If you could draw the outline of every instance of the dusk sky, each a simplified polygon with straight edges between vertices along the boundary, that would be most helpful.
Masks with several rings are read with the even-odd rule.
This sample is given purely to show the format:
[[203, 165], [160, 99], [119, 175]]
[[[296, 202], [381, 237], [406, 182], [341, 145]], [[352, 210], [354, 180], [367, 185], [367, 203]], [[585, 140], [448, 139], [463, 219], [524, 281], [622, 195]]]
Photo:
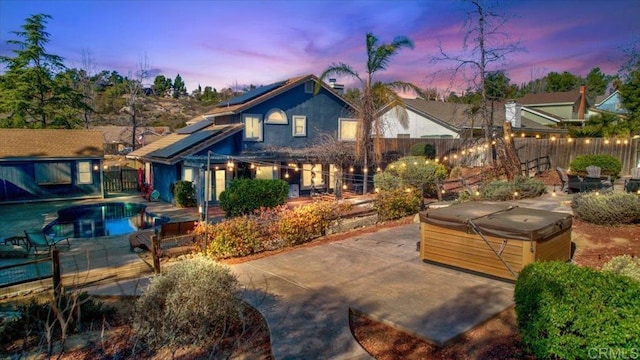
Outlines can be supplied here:
[[[173, 79], [179, 72], [190, 92], [200, 85], [220, 89], [238, 84], [264, 85], [300, 75], [319, 74], [333, 62], [345, 62], [364, 75], [366, 33], [371, 32], [383, 42], [390, 42], [397, 35], [407, 36], [415, 42], [415, 49], [402, 49], [378, 79], [383, 81], [398, 80], [411, 82], [423, 88], [438, 88], [443, 91], [467, 88], [470, 84], [459, 81], [451, 87], [449, 77], [440, 70], [455, 67], [453, 63], [433, 63], [429, 60], [438, 54], [438, 43], [451, 54], [460, 51], [466, 30], [462, 27], [469, 7], [468, 3], [447, 0], [397, 1], [186, 1], [138, 1], [94, 0], [56, 1], [0, 0], [0, 55], [13, 56], [6, 40], [17, 39], [11, 32], [20, 30], [26, 18], [40, 12], [52, 16], [47, 26], [51, 38], [46, 51], [64, 57], [67, 67], [80, 67], [82, 50], [92, 53], [97, 70], [115, 70], [125, 76], [136, 68], [138, 62], [145, 54], [155, 74], [162, 74]], [[508, 55], [508, 64], [494, 64], [489, 70], [504, 69], [514, 83], [522, 83], [554, 71], [565, 71], [584, 76], [595, 66], [608, 74], [616, 74], [622, 62], [622, 50], [640, 41], [640, 0], [524, 0], [500, 2], [500, 9], [514, 16], [502, 30], [509, 34], [512, 42], [519, 40], [526, 51]], [[354, 85], [351, 79], [337, 79], [348, 87]]]

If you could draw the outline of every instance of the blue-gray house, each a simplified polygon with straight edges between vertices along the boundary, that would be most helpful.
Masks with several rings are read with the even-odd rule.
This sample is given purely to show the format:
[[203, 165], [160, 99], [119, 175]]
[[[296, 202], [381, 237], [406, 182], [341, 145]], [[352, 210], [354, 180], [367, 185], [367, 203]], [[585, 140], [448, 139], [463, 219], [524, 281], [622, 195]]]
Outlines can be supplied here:
[[43, 129], [0, 129], [0, 203], [5, 203], [87, 198], [103, 198], [102, 162], [103, 158], [103, 132], [91, 130]]
[[322, 82], [319, 93], [314, 95], [315, 84], [320, 80], [313, 75], [307, 75], [259, 87], [230, 100], [219, 104], [210, 113], [203, 115], [201, 120], [155, 142], [131, 153], [126, 157], [142, 161], [145, 165], [146, 181], [159, 191], [161, 200], [171, 202], [173, 198], [171, 191], [172, 184], [179, 180], [188, 180], [196, 183], [202, 197], [205, 193], [210, 201], [217, 202], [220, 194], [234, 177], [244, 177], [270, 179], [279, 178], [289, 182], [292, 196], [316, 190], [328, 190], [333, 186], [331, 164], [320, 164], [307, 157], [294, 156], [286, 149], [303, 149], [318, 143], [319, 137], [329, 134], [343, 140], [355, 140], [357, 121], [354, 117], [355, 109], [328, 84]]

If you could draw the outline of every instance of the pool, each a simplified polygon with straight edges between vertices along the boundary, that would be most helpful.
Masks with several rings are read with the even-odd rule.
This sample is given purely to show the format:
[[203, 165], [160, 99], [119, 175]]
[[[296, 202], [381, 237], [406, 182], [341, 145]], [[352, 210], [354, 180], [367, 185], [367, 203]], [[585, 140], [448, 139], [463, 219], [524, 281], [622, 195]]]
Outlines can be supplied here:
[[140, 230], [151, 228], [169, 222], [169, 218], [146, 212], [146, 204], [116, 202], [112, 203], [105, 203], [75, 206], [62, 209], [58, 211], [58, 218], [43, 228], [45, 234], [75, 238], [87, 238], [118, 235], [130, 233]]

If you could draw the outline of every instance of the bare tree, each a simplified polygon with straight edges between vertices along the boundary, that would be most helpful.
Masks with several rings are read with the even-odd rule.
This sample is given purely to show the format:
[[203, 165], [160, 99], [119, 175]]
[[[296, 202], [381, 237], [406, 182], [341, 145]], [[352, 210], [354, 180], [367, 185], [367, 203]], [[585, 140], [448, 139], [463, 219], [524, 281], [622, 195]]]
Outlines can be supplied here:
[[91, 52], [87, 49], [83, 49], [81, 53], [81, 67], [78, 73], [79, 77], [79, 90], [83, 96], [84, 102], [87, 106], [83, 108], [83, 121], [85, 128], [89, 128], [91, 121], [90, 115], [95, 109], [96, 86], [94, 77], [96, 73], [96, 68], [95, 61]]
[[149, 61], [146, 54], [138, 60], [137, 68], [135, 72], [129, 72], [129, 78], [126, 84], [126, 90], [127, 106], [123, 111], [129, 115], [129, 121], [132, 131], [132, 149], [135, 150], [136, 146], [136, 133], [141, 121], [138, 117], [142, 103], [144, 81], [149, 78]]

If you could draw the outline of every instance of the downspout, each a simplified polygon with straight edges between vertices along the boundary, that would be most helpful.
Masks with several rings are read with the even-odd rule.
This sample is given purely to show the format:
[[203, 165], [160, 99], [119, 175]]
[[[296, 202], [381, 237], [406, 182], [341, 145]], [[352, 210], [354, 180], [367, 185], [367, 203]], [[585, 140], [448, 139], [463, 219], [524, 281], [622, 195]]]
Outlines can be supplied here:
[[580, 88], [580, 103], [578, 111], [578, 119], [583, 120], [584, 120], [586, 104], [586, 89], [585, 85], [581, 85]]

